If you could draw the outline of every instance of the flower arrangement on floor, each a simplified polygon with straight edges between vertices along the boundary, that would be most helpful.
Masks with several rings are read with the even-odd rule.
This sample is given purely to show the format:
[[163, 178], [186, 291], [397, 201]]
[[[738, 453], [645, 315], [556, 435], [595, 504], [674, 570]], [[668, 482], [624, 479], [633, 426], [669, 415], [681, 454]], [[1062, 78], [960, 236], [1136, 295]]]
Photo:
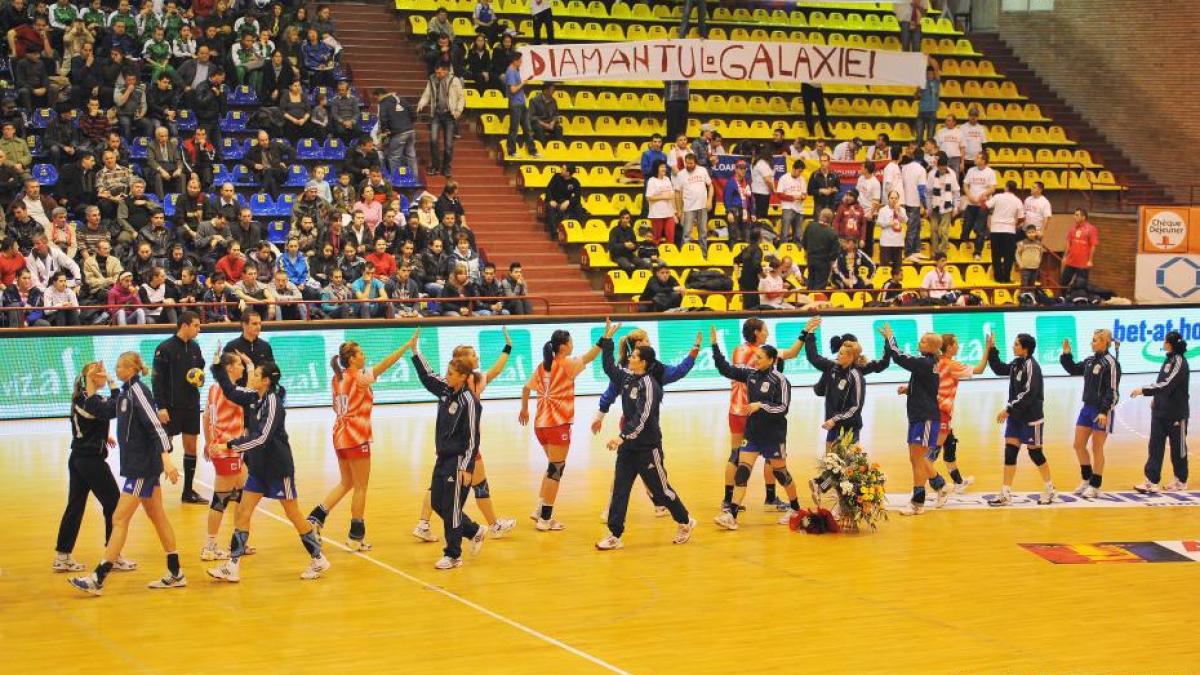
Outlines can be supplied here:
[[880, 522], [887, 519], [885, 488], [886, 477], [877, 463], [872, 463], [861, 446], [855, 443], [852, 434], [842, 434], [818, 463], [819, 475], [810, 482], [815, 503], [820, 507], [824, 493], [832, 493], [834, 502], [831, 514], [842, 531], [858, 531], [864, 527], [874, 530]]

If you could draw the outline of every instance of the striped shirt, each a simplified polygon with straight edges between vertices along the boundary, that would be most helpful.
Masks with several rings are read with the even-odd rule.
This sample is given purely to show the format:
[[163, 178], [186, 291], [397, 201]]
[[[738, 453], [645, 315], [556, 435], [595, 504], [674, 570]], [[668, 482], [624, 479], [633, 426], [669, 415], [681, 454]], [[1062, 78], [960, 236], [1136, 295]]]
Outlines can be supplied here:
[[583, 370], [585, 365], [580, 358], [554, 359], [548, 373], [543, 364], [539, 364], [526, 386], [537, 393], [538, 398], [535, 416], [535, 428], [549, 428], [573, 423], [575, 398], [574, 387], [576, 378]]
[[[745, 416], [742, 411], [748, 404], [748, 397], [747, 386], [744, 382], [733, 381], [731, 387], [729, 414], [741, 417]], [[756, 348], [751, 345], [744, 343], [735, 348], [731, 361], [734, 366], [748, 366]]]
[[[241, 406], [225, 397], [221, 387], [214, 385], [209, 388], [207, 403], [203, 417], [203, 422], [205, 438], [205, 452], [209, 455], [212, 444], [227, 443], [243, 434], [245, 428], [243, 410]], [[227, 456], [236, 455], [229, 452]]]
[[347, 369], [340, 376], [332, 379], [333, 407], [336, 417], [333, 427], [333, 441], [335, 449], [346, 449], [357, 448], [371, 443], [373, 436], [371, 421], [371, 414], [373, 403], [373, 392], [371, 386], [376, 380], [370, 371]]
[[948, 429], [952, 418], [955, 401], [959, 384], [961, 380], [970, 378], [973, 374], [973, 368], [948, 357], [942, 357], [935, 366], [939, 379], [937, 399], [941, 416], [940, 420], [943, 429]]

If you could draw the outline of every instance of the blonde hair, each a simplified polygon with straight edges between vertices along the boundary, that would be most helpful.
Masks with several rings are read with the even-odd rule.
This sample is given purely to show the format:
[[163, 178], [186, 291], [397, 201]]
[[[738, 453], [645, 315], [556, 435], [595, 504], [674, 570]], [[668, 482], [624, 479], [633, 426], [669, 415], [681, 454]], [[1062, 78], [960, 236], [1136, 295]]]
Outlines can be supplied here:
[[86, 390], [87, 378], [93, 368], [100, 366], [100, 361], [93, 361], [85, 364], [82, 368], [74, 383], [72, 399], [77, 398], [83, 394]]
[[956, 335], [952, 333], [946, 333], [941, 335], [942, 344], [941, 345], [940, 351], [944, 354], [954, 347], [957, 346], [958, 342]]
[[853, 357], [851, 361], [851, 365], [857, 367], [861, 367], [865, 366], [867, 362], [866, 358], [862, 354], [862, 347], [859, 342], [852, 340], [846, 340], [841, 343], [839, 350], [844, 349], [848, 349], [853, 353]]
[[475, 352], [475, 349], [469, 345], [459, 345], [452, 351], [452, 359], [463, 358]]
[[472, 364], [467, 359], [460, 357], [452, 359], [449, 365], [449, 370], [464, 376], [470, 376], [474, 371]]
[[149, 374], [149, 369], [145, 364], [140, 354], [134, 351], [128, 351], [122, 353], [118, 358], [118, 363], [132, 363], [138, 373], [144, 376]]
[[939, 353], [942, 351], [943, 339], [941, 335], [933, 332], [927, 332], [922, 335], [921, 342], [924, 342], [928, 341], [932, 346], [934, 352]]
[[642, 329], [634, 329], [621, 339], [619, 345], [619, 362], [626, 363], [635, 346], [642, 340], [648, 339], [647, 333]]

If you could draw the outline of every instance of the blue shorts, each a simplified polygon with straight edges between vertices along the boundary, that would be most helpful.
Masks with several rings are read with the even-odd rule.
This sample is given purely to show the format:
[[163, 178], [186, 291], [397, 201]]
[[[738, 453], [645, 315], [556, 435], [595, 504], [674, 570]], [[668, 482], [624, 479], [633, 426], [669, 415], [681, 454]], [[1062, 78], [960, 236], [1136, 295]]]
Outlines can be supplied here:
[[908, 445], [918, 445], [923, 446], [932, 450], [937, 447], [937, 441], [940, 429], [940, 421], [922, 421], [918, 422], [910, 422], [908, 432], [907, 441]]
[[273, 481], [266, 481], [253, 474], [249, 474], [243, 489], [248, 492], [258, 493], [269, 499], [286, 500], [296, 500], [298, 496], [293, 476], [286, 476]]
[[738, 452], [759, 453], [765, 460], [778, 459], [786, 459], [786, 448], [784, 444], [780, 443], [757, 443], [746, 439]]
[[1086, 427], [1096, 431], [1103, 431], [1108, 433], [1112, 433], [1114, 426], [1115, 410], [1108, 414], [1107, 424], [1103, 426], [1097, 424], [1096, 419], [1100, 412], [1098, 409], [1090, 405], [1085, 404], [1081, 409], [1077, 418], [1076, 423], [1076, 427]]
[[155, 488], [159, 486], [159, 476], [151, 478], [144, 478], [126, 477], [122, 490], [122, 492], [132, 495], [140, 499], [147, 499], [153, 496]]
[[1019, 443], [1027, 446], [1031, 448], [1040, 448], [1042, 445], [1043, 425], [1043, 421], [1039, 420], [1033, 423], [1027, 423], [1015, 421], [1010, 417], [1007, 421], [1004, 434], [1004, 438], [1014, 438], [1018, 439]]
[[826, 442], [835, 442], [844, 433], [850, 434], [852, 441], [857, 441], [862, 426], [850, 426], [840, 423], [827, 431]]

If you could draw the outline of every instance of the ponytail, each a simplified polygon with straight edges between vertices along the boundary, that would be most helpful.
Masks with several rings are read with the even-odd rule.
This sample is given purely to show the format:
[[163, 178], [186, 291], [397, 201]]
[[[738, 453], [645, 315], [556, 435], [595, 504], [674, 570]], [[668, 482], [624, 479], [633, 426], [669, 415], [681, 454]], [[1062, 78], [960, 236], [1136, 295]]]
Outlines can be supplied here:
[[92, 368], [99, 365], [99, 361], [94, 361], [85, 364], [81, 370], [80, 374], [75, 378], [73, 387], [72, 400], [79, 399], [85, 393], [87, 384], [86, 380], [89, 373]]
[[623, 365], [627, 364], [630, 355], [637, 343], [644, 339], [647, 339], [647, 335], [644, 330], [638, 329], [632, 331], [622, 338], [619, 344], [619, 362]]
[[553, 332], [550, 339], [543, 346], [543, 367], [547, 372], [552, 368], [553, 362], [558, 353], [560, 347], [570, 341], [570, 335], [566, 330], [558, 329]]
[[1171, 346], [1172, 354], [1184, 356], [1187, 350], [1187, 346], [1180, 331], [1169, 331], [1165, 337], [1165, 341]]
[[135, 351], [128, 351], [122, 353], [118, 358], [118, 362], [132, 362], [137, 373], [144, 376], [149, 374], [149, 369], [145, 364], [140, 354]]
[[349, 341], [344, 343], [339, 347], [338, 354], [331, 358], [330, 362], [330, 366], [334, 373], [335, 380], [340, 380], [344, 372], [349, 366], [349, 360], [354, 354], [359, 347], [357, 343]]

